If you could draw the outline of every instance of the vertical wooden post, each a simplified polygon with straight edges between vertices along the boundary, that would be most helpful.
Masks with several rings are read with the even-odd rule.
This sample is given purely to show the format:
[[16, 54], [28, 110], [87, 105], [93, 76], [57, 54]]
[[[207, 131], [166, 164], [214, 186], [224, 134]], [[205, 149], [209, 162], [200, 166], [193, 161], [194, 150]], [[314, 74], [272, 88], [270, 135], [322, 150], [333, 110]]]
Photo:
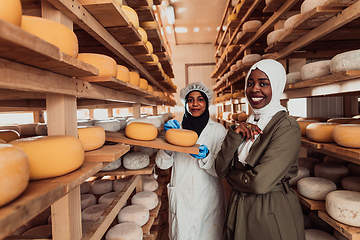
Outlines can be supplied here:
[[134, 103], [132, 104], [133, 110], [133, 117], [136, 118], [140, 118], [141, 116], [141, 107], [140, 103]]
[[94, 109], [89, 109], [89, 118], [91, 119], [95, 119], [94, 114]]
[[113, 108], [109, 108], [107, 109], [108, 113], [108, 117], [111, 118], [113, 117]]

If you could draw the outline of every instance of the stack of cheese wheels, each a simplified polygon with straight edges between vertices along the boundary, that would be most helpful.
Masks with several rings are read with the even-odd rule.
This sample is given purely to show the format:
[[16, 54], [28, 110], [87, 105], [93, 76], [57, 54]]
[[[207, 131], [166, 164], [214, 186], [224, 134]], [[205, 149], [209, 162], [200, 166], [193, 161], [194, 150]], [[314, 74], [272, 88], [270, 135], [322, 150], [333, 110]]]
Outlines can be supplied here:
[[139, 20], [138, 15], [135, 10], [128, 6], [124, 5], [122, 5], [122, 10], [126, 13], [124, 14], [128, 17], [129, 21], [130, 22], [134, 25], [135, 29], [139, 30]]
[[95, 195], [88, 193], [86, 194], [81, 194], [81, 210], [82, 210], [88, 207], [96, 204], [97, 202]]
[[130, 82], [130, 76], [129, 71], [127, 67], [121, 65], [117, 65], [117, 73], [116, 78], [124, 82]]
[[145, 206], [141, 205], [129, 205], [120, 210], [120, 212], [118, 214], [118, 221], [119, 223], [128, 222], [133, 222], [141, 226], [145, 225], [148, 222], [150, 215], [149, 211]]
[[148, 37], [146, 31], [142, 28], [140, 27], [137, 29], [140, 35], [141, 35], [141, 38], [144, 44], [145, 43], [148, 41]]
[[333, 129], [333, 138], [336, 143], [341, 146], [352, 148], [360, 148], [360, 140], [358, 137], [360, 133], [360, 125], [358, 124], [340, 124]]
[[328, 0], [305, 0], [301, 5], [301, 10], [300, 8], [301, 14], [305, 14], [305, 13], [309, 12], [315, 8], [319, 6], [324, 6], [327, 1]]
[[306, 64], [300, 69], [301, 77], [302, 80], [308, 80], [324, 76], [331, 74], [330, 69], [330, 60], [322, 60], [324, 61], [319, 61]]
[[20, 149], [9, 144], [0, 144], [0, 176], [1, 174], [0, 182], [1, 186], [0, 191], [0, 207], [8, 203], [19, 196], [26, 188], [28, 184], [30, 176], [30, 170], [29, 161], [27, 156], [25, 152]]
[[166, 141], [170, 143], [171, 144], [179, 146], [188, 147], [192, 146], [195, 144], [196, 144], [198, 137], [197, 133], [193, 131], [185, 129], [170, 129], [166, 131], [165, 135]]
[[360, 50], [352, 50], [354, 51], [343, 52], [345, 53], [338, 54], [331, 59], [330, 64], [330, 71], [333, 73], [344, 71], [356, 70], [360, 70], [359, 62], [360, 60]]
[[96, 204], [91, 206], [90, 206], [82, 210], [81, 214], [82, 220], [83, 222], [88, 221], [95, 221], [98, 219], [108, 206], [107, 204]]
[[322, 162], [318, 159], [313, 157], [299, 157], [298, 160], [299, 166], [302, 166], [307, 168], [310, 172], [310, 176], [314, 176], [314, 166], [319, 163], [321, 163]]
[[150, 162], [149, 156], [145, 153], [141, 152], [130, 152], [132, 153], [127, 153], [123, 158], [123, 164], [124, 168], [131, 170], [135, 170], [142, 169], [148, 166]]
[[125, 135], [129, 138], [137, 140], [148, 141], [153, 140], [157, 137], [158, 133], [158, 130], [153, 124], [144, 122], [131, 122], [126, 126], [125, 131]]
[[293, 73], [288, 73], [286, 76], [286, 83], [288, 84], [297, 83], [295, 82], [300, 82], [301, 80], [301, 73], [299, 72], [291, 72]]
[[316, 177], [307, 177], [300, 179], [297, 183], [297, 189], [300, 195], [313, 200], [325, 200], [326, 195], [331, 192], [336, 190], [337, 188], [335, 183], [330, 180], [324, 178]]
[[297, 121], [300, 127], [301, 133], [302, 136], [306, 136], [306, 127], [309, 125], [313, 123], [317, 123], [320, 121], [314, 120], [301, 120], [297, 119]]
[[261, 60], [262, 60], [262, 59], [261, 55], [257, 54], [249, 54], [245, 56], [242, 59], [242, 63], [246, 65], [253, 64]]
[[91, 185], [91, 191], [93, 194], [100, 195], [110, 192], [113, 190], [113, 181], [109, 179], [100, 179], [93, 181]]
[[278, 29], [276, 30], [275, 30], [271, 32], [267, 35], [267, 45], [270, 46], [279, 41], [280, 38], [284, 35], [285, 31], [285, 29]]
[[84, 149], [84, 151], [89, 151], [97, 149], [103, 146], [105, 142], [105, 130], [101, 127], [97, 126], [83, 127], [79, 126], [81, 127], [78, 127], [78, 137], [83, 145]]
[[99, 171], [112, 171], [119, 168], [121, 165], [121, 157], [119, 157], [119, 158], [112, 162], [111, 162], [106, 166]]
[[99, 69], [99, 75], [97, 76], [106, 77], [112, 77], [116, 78], [117, 76], [117, 65], [116, 61], [112, 58], [108, 56], [102, 54], [88, 53], [79, 53], [77, 58], [82, 61], [94, 66], [95, 67]]
[[148, 81], [146, 79], [142, 78], [140, 78], [139, 83], [139, 87], [143, 89], [147, 90], [148, 86]]
[[305, 239], [308, 240], [337, 240], [337, 239], [328, 233], [324, 231], [318, 229], [314, 229], [310, 228], [305, 230]]
[[94, 126], [98, 126], [102, 128], [106, 131], [114, 131], [116, 132], [120, 130], [121, 126], [119, 121], [115, 119], [103, 119], [101, 120], [95, 120], [94, 122]]
[[338, 123], [320, 122], [316, 123], [313, 123], [309, 124], [306, 128], [306, 135], [308, 139], [317, 142], [334, 142], [332, 135], [332, 132], [334, 128], [338, 125], [340, 125]]
[[129, 181], [129, 178], [120, 178], [116, 180], [113, 183], [113, 189], [115, 192], [119, 192], [122, 191], [122, 190]]
[[353, 191], [360, 192], [360, 177], [354, 176], [350, 176], [352, 177], [346, 177], [341, 180], [341, 186], [342, 186], [344, 190], [348, 190]]
[[345, 224], [356, 227], [360, 227], [360, 211], [359, 207], [360, 201], [360, 193], [352, 191], [344, 190], [340, 190], [329, 193], [326, 197], [325, 201], [326, 209], [327, 213], [333, 218], [338, 221]]
[[20, 134], [17, 131], [13, 130], [0, 130], [0, 139], [4, 140], [6, 143], [7, 141], [7, 143], [20, 138]]
[[156, 179], [152, 178], [143, 178], [143, 190], [146, 191], [155, 191], [157, 190], [159, 185]]
[[334, 163], [319, 163], [314, 166], [314, 175], [317, 177], [325, 178], [330, 180], [336, 184], [340, 184], [342, 179], [350, 175], [349, 170], [346, 166], [340, 164]]
[[245, 22], [242, 27], [242, 31], [246, 32], [251, 31], [257, 30], [258, 29], [262, 26], [262, 22], [258, 20], [251, 20], [246, 22]]
[[133, 71], [131, 71], [129, 72], [130, 78], [130, 83], [134, 85], [139, 86], [140, 82], [140, 77], [138, 73]]
[[71, 56], [75, 58], [78, 57], [79, 48], [78, 45], [78, 40], [76, 35], [71, 29], [60, 23], [44, 18], [31, 16], [27, 16], [23, 15], [21, 22], [21, 28], [26, 31], [33, 35], [40, 38], [45, 41], [58, 47], [60, 51]]
[[145, 44], [148, 50], [149, 54], [152, 54], [153, 52], [153, 46], [151, 42], [149, 41], [147, 42], [145, 43], [147, 44]]
[[0, 14], [0, 19], [13, 24], [19, 27], [21, 26], [22, 10], [21, 0], [14, 0], [10, 1], [6, 0], [0, 0], [0, 7], [1, 5]]
[[307, 167], [299, 166], [298, 168], [298, 172], [297, 176], [293, 177], [295, 178], [290, 179], [289, 184], [292, 186], [296, 186], [298, 181], [303, 178], [308, 177], [310, 177], [310, 173], [309, 169], [305, 168]]
[[159, 199], [156, 193], [151, 191], [143, 191], [135, 194], [131, 199], [131, 204], [136, 205], [136, 204], [144, 206], [149, 210], [151, 210], [155, 208], [158, 204]]
[[91, 187], [91, 186], [90, 182], [86, 181], [84, 182], [80, 185], [80, 193], [83, 194], [88, 193], [90, 191]]
[[296, 14], [292, 16], [287, 19], [284, 23], [284, 27], [285, 31], [292, 29], [293, 29], [293, 28], [296, 23], [297, 22], [302, 18], [302, 14]]
[[133, 222], [125, 222], [116, 225], [110, 228], [107, 232], [105, 236], [105, 240], [142, 240], [143, 238], [143, 231], [141, 227], [137, 224]]
[[80, 140], [73, 136], [62, 135], [60, 136], [42, 136], [18, 139], [11, 142], [14, 146], [21, 148], [25, 152], [28, 157], [30, 166], [30, 180], [36, 180], [54, 177], [66, 174], [79, 168], [84, 163], [84, 149]]

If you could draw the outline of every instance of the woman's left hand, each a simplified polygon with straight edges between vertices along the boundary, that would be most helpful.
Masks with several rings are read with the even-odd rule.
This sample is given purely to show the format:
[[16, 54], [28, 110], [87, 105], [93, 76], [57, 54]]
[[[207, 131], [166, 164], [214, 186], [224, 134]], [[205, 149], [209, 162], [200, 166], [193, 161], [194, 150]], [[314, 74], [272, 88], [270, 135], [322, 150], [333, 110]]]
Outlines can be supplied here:
[[245, 137], [246, 141], [250, 141], [248, 140], [254, 141], [255, 137], [255, 135], [261, 134], [263, 133], [261, 129], [256, 125], [246, 122], [242, 122], [234, 128], [234, 130], [235, 132], [240, 134], [241, 133], [244, 139]]

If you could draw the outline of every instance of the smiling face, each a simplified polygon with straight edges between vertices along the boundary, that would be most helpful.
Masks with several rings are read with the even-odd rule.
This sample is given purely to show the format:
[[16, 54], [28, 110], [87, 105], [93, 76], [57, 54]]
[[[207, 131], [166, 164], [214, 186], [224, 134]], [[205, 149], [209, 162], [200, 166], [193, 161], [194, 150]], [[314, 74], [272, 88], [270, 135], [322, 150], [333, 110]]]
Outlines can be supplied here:
[[189, 94], [187, 99], [186, 101], [189, 113], [194, 117], [198, 117], [201, 116], [204, 112], [206, 108], [206, 101], [198, 91], [194, 91]]
[[270, 83], [270, 81], [265, 73], [258, 69], [254, 69], [251, 73], [247, 81], [246, 92], [247, 98], [251, 106], [255, 109], [260, 109], [264, 107], [271, 101], [272, 95], [272, 91]]

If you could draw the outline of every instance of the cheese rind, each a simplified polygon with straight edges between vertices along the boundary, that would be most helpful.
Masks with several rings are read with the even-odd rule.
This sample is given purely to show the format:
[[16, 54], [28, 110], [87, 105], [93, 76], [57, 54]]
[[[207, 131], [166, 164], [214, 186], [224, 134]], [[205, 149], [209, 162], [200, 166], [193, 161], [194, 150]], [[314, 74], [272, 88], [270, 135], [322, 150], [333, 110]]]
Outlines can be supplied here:
[[107, 232], [105, 236], [105, 240], [142, 240], [143, 238], [143, 231], [141, 227], [137, 224], [133, 222], [125, 222], [116, 225], [110, 228]]
[[193, 131], [185, 129], [170, 129], [166, 131], [165, 136], [167, 142], [174, 145], [186, 147], [192, 146], [196, 144], [198, 137], [197, 133]]
[[348, 190], [353, 191], [360, 192], [360, 177], [352, 176], [350, 177], [346, 177], [341, 180], [341, 186], [342, 186], [344, 190]]
[[314, 123], [320, 122], [316, 120], [297, 120], [298, 123], [300, 127], [301, 133], [302, 136], [306, 136], [306, 127], [311, 124]]
[[116, 180], [113, 183], [113, 190], [116, 192], [120, 192], [125, 186], [129, 181], [129, 178], [120, 178]]
[[330, 69], [330, 60], [325, 60], [323, 61], [319, 61], [306, 64], [302, 67], [300, 71], [302, 80], [308, 80], [324, 76], [331, 74]]
[[328, 179], [337, 184], [340, 184], [342, 179], [348, 176], [349, 174], [349, 170], [346, 166], [336, 163], [319, 163], [314, 166], [314, 176]]
[[297, 83], [295, 82], [300, 82], [302, 80], [301, 77], [301, 73], [299, 72], [291, 72], [293, 73], [288, 73], [286, 76], [286, 83], [288, 84]]
[[112, 162], [111, 162], [106, 166], [99, 171], [112, 171], [119, 168], [121, 165], [121, 157], [119, 157], [119, 158]]
[[140, 27], [137, 29], [138, 31], [141, 36], [143, 42], [146, 43], [148, 41], [148, 37], [146, 31], [142, 28]]
[[148, 81], [146, 79], [142, 78], [140, 78], [139, 83], [139, 87], [143, 89], [147, 90], [148, 86]]
[[121, 65], [117, 65], [117, 73], [116, 78], [122, 81], [126, 82], [130, 82], [130, 76], [129, 71], [127, 67]]
[[131, 203], [134, 205], [136, 205], [136, 204], [145, 206], [148, 210], [151, 210], [155, 208], [158, 204], [158, 198], [157, 194], [151, 191], [143, 191], [135, 194], [131, 199]]
[[141, 205], [129, 205], [120, 210], [120, 212], [118, 214], [118, 221], [119, 223], [126, 222], [133, 222], [141, 226], [145, 225], [148, 221], [150, 216], [149, 211], [145, 206]]
[[306, 128], [306, 136], [311, 140], [317, 142], [334, 142], [334, 140], [332, 136], [332, 132], [334, 128], [338, 125], [340, 124], [336, 123], [325, 123], [321, 122], [323, 123], [313, 123], [309, 124]]
[[143, 191], [156, 191], [158, 188], [159, 184], [158, 184], [157, 180], [156, 180], [152, 178], [143, 178]]
[[141, 152], [133, 152], [131, 153], [127, 153], [123, 158], [123, 164], [124, 168], [132, 170], [135, 170], [142, 169], [148, 166], [150, 162], [149, 156], [145, 153]]
[[310, 177], [310, 172], [308, 168], [307, 170], [307, 168], [303, 166], [299, 166], [298, 168], [298, 172], [297, 176], [296, 176], [293, 178], [289, 180], [289, 184], [292, 186], [296, 186], [298, 181], [303, 178], [308, 177]]
[[306, 229], [305, 232], [305, 239], [308, 240], [336, 240], [333, 236], [326, 232], [318, 229]]
[[0, 7], [1, 5], [0, 12], [0, 19], [13, 24], [19, 27], [21, 26], [22, 12], [22, 8], [21, 1], [19, 0], [10, 0], [12, 1], [6, 0], [0, 0]]
[[129, 138], [133, 139], [138, 140], [148, 141], [153, 140], [157, 137], [158, 133], [157, 129], [153, 124], [145, 122], [132, 122], [126, 126], [125, 131], [125, 135]]
[[245, 56], [242, 59], [242, 63], [245, 64], [251, 64], [256, 63], [256, 62], [261, 60], [262, 59], [261, 55], [257, 54], [249, 54]]
[[96, 204], [97, 203], [96, 198], [93, 194], [81, 194], [81, 210], [82, 210], [88, 207]]
[[271, 32], [267, 35], [267, 45], [270, 46], [278, 41], [285, 32], [285, 29], [278, 29], [276, 30], [275, 30]]
[[245, 22], [242, 27], [242, 30], [246, 32], [247, 31], [251, 30], [258, 29], [262, 26], [262, 22], [258, 20], [251, 20], [246, 22]]
[[340, 124], [333, 129], [333, 138], [336, 143], [341, 146], [353, 148], [360, 148], [360, 138], [358, 137], [360, 134], [360, 125], [358, 124]]
[[360, 56], [360, 50], [352, 50], [354, 51], [350, 51], [338, 54], [333, 57], [330, 62], [330, 71], [333, 73], [344, 71], [356, 70], [360, 70], [360, 64], [359, 66]]
[[134, 85], [139, 86], [140, 82], [140, 77], [138, 73], [136, 72], [134, 72], [130, 71], [129, 73], [130, 77], [130, 81], [129, 82]]
[[82, 61], [94, 66], [95, 67], [99, 69], [99, 75], [97, 76], [108, 77], [112, 77], [116, 78], [117, 74], [117, 65], [116, 61], [112, 58], [108, 56], [102, 54], [88, 53], [79, 53], [77, 58]]
[[134, 25], [135, 29], [139, 30], [139, 20], [138, 15], [135, 10], [128, 6], [124, 5], [122, 5], [122, 9], [125, 13], [125, 14], [129, 19], [130, 22]]
[[119, 121], [115, 119], [105, 119], [101, 120], [98, 120], [94, 121], [94, 125], [92, 126], [97, 126], [101, 127], [106, 131], [113, 131], [117, 132], [119, 131], [121, 126]]
[[78, 127], [78, 137], [82, 143], [84, 147], [84, 151], [89, 151], [97, 149], [103, 146], [105, 142], [105, 131], [102, 127], [96, 126], [91, 126], [89, 127]]
[[112, 191], [113, 189], [113, 181], [109, 179], [98, 179], [100, 180], [95, 180], [95, 181], [91, 183], [91, 190], [93, 194], [101, 195]]
[[311, 11], [313, 9], [319, 6], [324, 6], [327, 0], [305, 0], [301, 5], [301, 10], [300, 8], [301, 14], [304, 14]]
[[287, 19], [284, 23], [284, 29], [286, 30], [293, 29], [294, 26], [296, 22], [297, 22], [302, 18], [302, 14], [296, 14], [292, 16]]
[[336, 190], [337, 188], [334, 182], [331, 181], [327, 179], [318, 177], [307, 177], [300, 179], [297, 183], [297, 189], [299, 192], [299, 194], [307, 198], [314, 200], [325, 200], [326, 195], [331, 192]]
[[20, 135], [17, 131], [13, 130], [0, 130], [0, 139], [1, 139], [8, 143], [12, 141], [20, 138]]
[[90, 206], [82, 210], [81, 214], [82, 220], [83, 222], [88, 221], [95, 221], [98, 219], [108, 206], [107, 204], [96, 204], [91, 206]]

